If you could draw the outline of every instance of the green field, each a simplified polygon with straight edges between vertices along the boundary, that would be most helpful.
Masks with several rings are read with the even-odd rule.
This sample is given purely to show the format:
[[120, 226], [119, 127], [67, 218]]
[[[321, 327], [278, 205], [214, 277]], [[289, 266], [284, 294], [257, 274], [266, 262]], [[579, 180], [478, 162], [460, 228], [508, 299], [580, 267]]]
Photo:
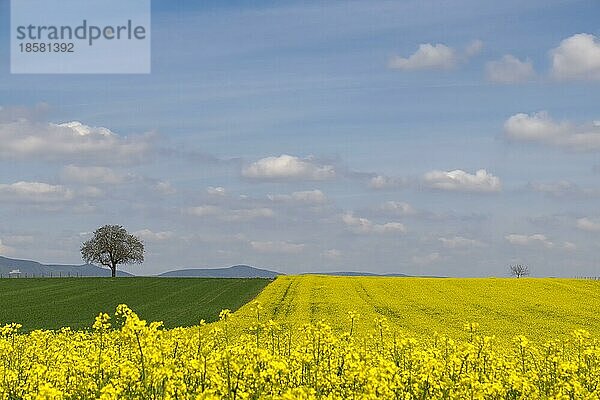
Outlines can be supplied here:
[[0, 279], [0, 324], [15, 322], [21, 323], [25, 331], [36, 329], [56, 329], [66, 326], [76, 329], [89, 328], [100, 311], [113, 314], [117, 305], [123, 303], [127, 304], [144, 318], [150, 321], [163, 321], [166, 327], [187, 326], [198, 324], [199, 320], [214, 321], [222, 309], [227, 308], [235, 310], [256, 296], [270, 281], [265, 279], [170, 278], [56, 278], [54, 279]]
[[[564, 337], [576, 329], [586, 329], [596, 337], [600, 336], [600, 282], [589, 280], [559, 279], [507, 279], [485, 278], [479, 279], [431, 278], [348, 277], [310, 276], [283, 276], [278, 278], [256, 298], [262, 305], [261, 315], [263, 320], [273, 320], [293, 326], [324, 321], [338, 330], [348, 330], [350, 326], [349, 311], [360, 314], [357, 329], [367, 333], [374, 328], [374, 318], [385, 317], [393, 329], [400, 333], [418, 337], [431, 337], [435, 332], [457, 338], [465, 338], [464, 323], [477, 322], [482, 335], [496, 336], [500, 340], [510, 340], [518, 334], [542, 341]], [[249, 303], [233, 315], [234, 326], [253, 326], [257, 314]]]

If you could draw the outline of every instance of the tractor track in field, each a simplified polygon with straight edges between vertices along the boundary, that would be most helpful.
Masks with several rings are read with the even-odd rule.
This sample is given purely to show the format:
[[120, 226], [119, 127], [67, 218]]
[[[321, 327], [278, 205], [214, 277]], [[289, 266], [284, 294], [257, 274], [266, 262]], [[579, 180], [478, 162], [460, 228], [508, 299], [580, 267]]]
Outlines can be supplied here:
[[365, 287], [362, 282], [359, 281], [355, 286], [356, 291], [359, 297], [364, 303], [369, 305], [369, 307], [372, 307], [375, 312], [380, 315], [388, 318], [392, 320], [399, 320], [402, 318], [402, 314], [398, 311], [385, 306], [375, 304], [374, 298]]
[[273, 312], [274, 317], [279, 316], [282, 311], [285, 308], [284, 316], [288, 316], [293, 308], [293, 304], [290, 300], [290, 290], [293, 290], [292, 286], [296, 282], [292, 279], [287, 286], [282, 296], [278, 302], [275, 306]]
[[357, 293], [359, 298], [366, 304], [370, 307], [372, 307], [377, 313], [377, 306], [375, 305], [372, 297], [362, 283], [363, 282], [357, 281], [355, 285], [355, 289]]

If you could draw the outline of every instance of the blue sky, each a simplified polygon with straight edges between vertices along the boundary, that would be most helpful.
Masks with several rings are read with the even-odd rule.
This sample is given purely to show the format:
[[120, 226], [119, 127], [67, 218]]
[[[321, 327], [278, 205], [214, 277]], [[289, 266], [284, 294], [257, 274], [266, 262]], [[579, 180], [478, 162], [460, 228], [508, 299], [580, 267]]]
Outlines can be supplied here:
[[148, 75], [10, 75], [8, 1], [0, 0], [0, 53], [5, 62], [0, 65], [0, 254], [49, 262], [79, 263], [79, 244], [99, 225], [117, 222], [146, 240], [147, 260], [143, 267], [127, 267], [134, 273], [149, 274], [180, 267], [216, 267], [245, 263], [291, 273], [328, 270], [355, 270], [453, 276], [504, 276], [510, 263], [523, 262], [538, 276], [598, 275], [600, 171], [600, 29], [597, 21], [600, 5], [594, 1], [484, 2], [478, 1], [236, 2], [154, 1], [152, 7], [152, 73]]

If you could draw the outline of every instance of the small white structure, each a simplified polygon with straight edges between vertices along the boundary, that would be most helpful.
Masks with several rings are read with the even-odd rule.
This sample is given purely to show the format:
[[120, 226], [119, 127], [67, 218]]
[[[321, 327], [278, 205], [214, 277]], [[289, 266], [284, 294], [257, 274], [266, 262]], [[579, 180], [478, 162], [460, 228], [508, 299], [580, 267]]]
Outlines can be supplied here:
[[21, 276], [21, 271], [18, 269], [14, 269], [9, 272], [9, 277], [13, 277], [17, 278]]

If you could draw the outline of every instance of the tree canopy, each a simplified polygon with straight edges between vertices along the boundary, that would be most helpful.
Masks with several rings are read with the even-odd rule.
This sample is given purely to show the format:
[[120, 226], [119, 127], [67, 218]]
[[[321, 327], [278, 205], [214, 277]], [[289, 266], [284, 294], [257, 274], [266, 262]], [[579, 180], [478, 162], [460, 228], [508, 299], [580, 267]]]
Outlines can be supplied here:
[[528, 266], [524, 264], [512, 264], [514, 265], [510, 265], [510, 268], [511, 276], [518, 278], [519, 278], [530, 275], [530, 271]]
[[116, 276], [117, 265], [140, 263], [144, 262], [144, 245], [142, 241], [135, 236], [128, 233], [125, 228], [119, 225], [105, 225], [96, 230], [92, 238], [84, 242], [81, 247], [81, 252], [83, 260], [88, 263], [98, 263], [111, 269], [112, 277]]

